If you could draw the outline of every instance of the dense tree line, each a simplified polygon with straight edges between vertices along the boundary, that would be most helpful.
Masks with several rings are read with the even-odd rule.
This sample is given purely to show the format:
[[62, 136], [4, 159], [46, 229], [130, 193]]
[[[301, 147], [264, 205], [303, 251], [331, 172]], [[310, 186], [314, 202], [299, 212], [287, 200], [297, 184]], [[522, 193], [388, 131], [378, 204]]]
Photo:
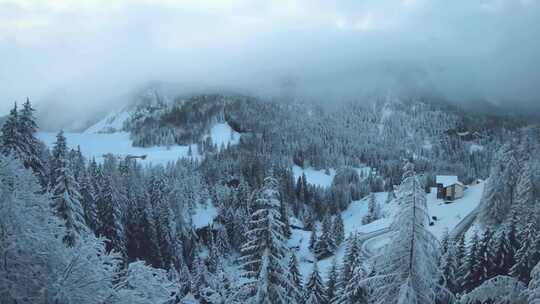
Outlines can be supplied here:
[[[431, 104], [376, 103], [373, 110], [355, 106], [347, 113], [318, 110], [302, 118], [285, 122], [278, 127], [261, 115], [283, 115], [286, 119], [302, 108], [299, 104], [262, 103], [248, 98], [224, 101], [215, 96], [204, 100], [191, 117], [174, 114], [161, 101], [145, 108], [151, 117], [167, 120], [176, 129], [195, 120], [209, 126], [214, 119], [226, 119], [238, 131], [245, 133], [240, 144], [222, 149], [202, 148], [203, 159], [188, 158], [163, 166], [142, 166], [134, 160], [106, 156], [102, 160], [84, 159], [81, 149], [70, 149], [64, 134], [59, 132], [51, 151], [35, 138], [37, 127], [29, 100], [20, 110], [15, 106], [3, 126], [0, 144], [0, 189], [2, 197], [0, 212], [0, 297], [3, 303], [300, 303], [492, 303], [502, 291], [533, 303], [539, 299], [540, 224], [538, 151], [537, 128], [521, 129], [514, 140], [496, 152], [491, 146], [509, 137], [505, 130], [493, 131], [491, 139], [480, 139], [486, 150], [470, 153], [465, 149], [466, 141], [440, 133], [460, 120]], [[451, 169], [465, 176], [482, 176], [482, 172], [472, 167], [494, 157], [479, 213], [482, 230], [470, 239], [447, 237], [439, 244], [427, 230], [426, 191], [436, 170]], [[356, 234], [346, 236], [341, 214], [353, 200], [366, 198], [369, 213], [361, 221], [367, 224], [383, 216], [374, 194], [398, 184], [397, 190], [389, 192], [386, 204], [396, 204], [399, 211], [391, 227], [391, 243], [380, 255], [369, 261], [362, 251], [362, 237]], [[293, 230], [311, 230], [310, 249], [315, 257], [308, 276], [303, 277], [295, 251], [288, 243]], [[309, 184], [305, 175], [295, 178], [291, 168], [293, 162], [305, 166], [338, 168], [331, 187], [323, 188]], [[194, 225], [193, 216], [201, 206], [217, 208], [217, 215], [211, 224], [203, 227]], [[334, 256], [328, 273], [321, 272], [318, 262]], [[425, 149], [425, 139], [453, 141]], [[366, 164], [375, 169], [366, 174], [354, 168]], [[401, 166], [403, 157], [414, 160], [414, 165]], [[340, 247], [345, 248], [342, 260], [334, 257]], [[197, 138], [197, 133], [173, 141]], [[222, 103], [218, 112], [214, 99]], [[178, 102], [176, 111], [183, 111]]]

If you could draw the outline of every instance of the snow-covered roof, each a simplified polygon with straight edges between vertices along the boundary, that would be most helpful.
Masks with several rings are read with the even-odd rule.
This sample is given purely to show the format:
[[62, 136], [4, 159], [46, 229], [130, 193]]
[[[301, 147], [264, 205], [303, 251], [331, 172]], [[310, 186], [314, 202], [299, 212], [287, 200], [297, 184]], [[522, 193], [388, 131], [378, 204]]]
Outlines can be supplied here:
[[436, 176], [436, 183], [438, 184], [442, 184], [444, 188], [455, 184], [464, 185], [460, 182], [459, 181], [457, 176], [446, 176], [440, 175], [442, 176]]

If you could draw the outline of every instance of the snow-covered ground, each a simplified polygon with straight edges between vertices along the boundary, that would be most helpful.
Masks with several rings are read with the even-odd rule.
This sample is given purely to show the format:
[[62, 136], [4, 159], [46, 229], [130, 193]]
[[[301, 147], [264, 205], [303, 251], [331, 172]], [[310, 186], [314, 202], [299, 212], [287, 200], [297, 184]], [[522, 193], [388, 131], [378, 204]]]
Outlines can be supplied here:
[[[110, 153], [119, 157], [124, 157], [128, 155], [146, 156], [146, 160], [138, 160], [144, 164], [166, 164], [169, 162], [188, 157], [189, 146], [174, 145], [169, 147], [162, 146], [145, 148], [132, 146], [132, 142], [127, 132], [100, 133], [96, 133], [105, 126], [116, 125], [117, 120], [123, 117], [119, 117], [111, 124], [104, 124], [108, 120], [103, 120], [86, 131], [82, 133], [65, 133], [68, 147], [76, 149], [79, 145], [83, 154], [86, 158], [94, 158], [98, 161], [103, 161], [103, 156]], [[233, 144], [237, 144], [240, 138], [240, 134], [233, 131], [228, 124], [224, 123], [214, 125], [210, 132], [213, 142], [219, 146], [223, 143], [225, 146], [229, 143]], [[56, 140], [56, 133], [44, 132], [40, 132], [37, 137], [47, 145], [52, 148]], [[192, 157], [199, 158], [196, 145], [191, 145], [192, 153]]]
[[197, 205], [194, 211], [192, 218], [192, 223], [195, 228], [200, 228], [208, 226], [213, 223], [214, 218], [216, 217], [218, 213], [216, 208], [210, 200], [205, 205], [201, 204]]
[[[353, 202], [342, 214], [346, 237], [351, 233], [358, 232], [360, 236], [370, 234], [375, 234], [376, 236], [366, 241], [363, 245], [365, 250], [372, 253], [382, 249], [389, 242], [389, 235], [384, 232], [391, 224], [397, 207], [394, 203], [386, 204], [387, 192], [376, 193], [376, 199], [382, 208], [383, 213], [386, 217], [367, 225], [362, 225], [361, 221], [368, 211], [368, 201], [366, 197], [362, 200]], [[432, 189], [431, 193], [427, 194], [427, 199], [428, 211], [430, 218], [434, 216], [438, 217], [433, 226], [429, 226], [429, 230], [438, 238], [442, 238], [446, 230], [451, 231], [469, 214], [478, 207], [483, 191], [484, 183], [472, 186], [466, 190], [463, 198], [455, 201], [451, 204], [444, 204], [444, 201], [436, 198], [436, 189]], [[312, 232], [295, 229], [289, 242], [289, 246], [298, 250], [296, 253], [298, 257], [300, 266], [300, 271], [304, 277], [308, 276], [312, 269], [314, 258], [308, 247], [311, 233]], [[334, 257], [331, 257], [318, 262], [321, 273], [325, 276], [329, 269]], [[339, 263], [342, 260], [345, 252], [345, 244], [343, 244], [338, 248], [335, 257]], [[383, 235], [379, 235], [382, 230]]]
[[[336, 174], [336, 170], [332, 168], [328, 169], [327, 173], [325, 169], [318, 170], [310, 167], [305, 169], [299, 166], [294, 165], [292, 169], [295, 180], [303, 174], [306, 174], [307, 183], [318, 186], [323, 187], [327, 187], [331, 186], [333, 180]], [[361, 168], [355, 168], [360, 176], [361, 177], [366, 177], [371, 173], [371, 168], [366, 166]]]
[[428, 212], [431, 217], [436, 216], [437, 218], [433, 226], [429, 226], [429, 230], [439, 239], [443, 236], [445, 231], [451, 231], [469, 214], [479, 205], [482, 195], [484, 187], [484, 182], [477, 185], [469, 186], [467, 190], [465, 190], [464, 197], [456, 200], [449, 204], [444, 204], [445, 201], [436, 198], [436, 188], [431, 189], [431, 193], [427, 195]]
[[213, 144], [217, 145], [219, 149], [222, 145], [225, 146], [230, 143], [231, 145], [238, 144], [240, 140], [240, 133], [235, 131], [226, 123], [217, 123], [211, 128], [209, 137], [211, 137]]
[[127, 111], [122, 111], [118, 112], [115, 112], [108, 115], [103, 119], [87, 129], [83, 132], [88, 134], [95, 133], [108, 133], [119, 132], [123, 129], [123, 125], [125, 121], [129, 118], [130, 113]]
[[[380, 229], [387, 228], [391, 221], [391, 215], [393, 211], [393, 205], [385, 204], [387, 193], [376, 193], [376, 200], [381, 205], [383, 213], [390, 215], [387, 217], [366, 225], [361, 224], [362, 218], [368, 213], [368, 202], [367, 198], [357, 201], [352, 202], [350, 206], [342, 214], [344, 224], [345, 236], [347, 237], [352, 233], [357, 232], [361, 234], [371, 233]], [[314, 258], [309, 248], [309, 241], [311, 236], [311, 232], [297, 229], [293, 229], [291, 238], [287, 244], [294, 250], [298, 258], [301, 274], [306, 279], [312, 270]], [[334, 257], [329, 258], [319, 261], [318, 265], [322, 275], [325, 278]], [[335, 256], [338, 262], [342, 261], [345, 251], [345, 242], [337, 250]]]
[[[76, 149], [79, 145], [83, 154], [87, 158], [94, 158], [98, 161], [102, 161], [105, 154], [112, 154], [120, 157], [128, 155], [147, 156], [145, 160], [138, 160], [144, 164], [165, 164], [171, 161], [175, 161], [181, 158], [188, 157], [189, 146], [153, 147], [149, 148], [133, 147], [128, 133], [124, 132], [118, 132], [116, 133], [65, 133], [68, 147]], [[56, 140], [56, 133], [40, 132], [37, 137], [52, 149]], [[197, 149], [195, 145], [192, 145], [192, 151], [196, 158]]]

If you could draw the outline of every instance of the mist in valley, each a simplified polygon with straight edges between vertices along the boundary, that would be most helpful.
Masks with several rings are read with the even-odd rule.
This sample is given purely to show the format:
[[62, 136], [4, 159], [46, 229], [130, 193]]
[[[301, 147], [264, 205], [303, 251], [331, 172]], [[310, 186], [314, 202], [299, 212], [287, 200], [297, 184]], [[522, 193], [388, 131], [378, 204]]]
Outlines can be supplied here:
[[271, 99], [287, 94], [301, 100], [330, 104], [342, 101], [359, 101], [387, 94], [408, 97], [413, 96], [440, 98], [464, 104], [489, 103], [526, 109], [538, 105], [540, 74], [540, 3], [534, 0], [448, 1], [409, 0], [397, 1], [339, 1], [332, 3], [321, 1], [166, 1], [56, 1], [42, 2], [9, 0], [0, 2], [0, 57], [2, 61], [0, 72], [0, 113], [7, 113], [14, 101], [23, 102], [28, 96], [33, 101], [45, 128], [80, 127], [110, 111], [125, 105], [140, 91], [157, 85], [175, 93], [230, 91]]

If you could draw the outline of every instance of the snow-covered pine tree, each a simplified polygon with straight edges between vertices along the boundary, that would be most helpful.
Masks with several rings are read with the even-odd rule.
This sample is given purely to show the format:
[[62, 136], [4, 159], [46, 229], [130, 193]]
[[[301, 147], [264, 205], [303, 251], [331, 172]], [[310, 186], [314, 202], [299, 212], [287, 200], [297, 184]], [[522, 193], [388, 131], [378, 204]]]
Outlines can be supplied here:
[[22, 160], [25, 167], [30, 168], [39, 179], [42, 186], [46, 186], [46, 177], [44, 165], [42, 159], [42, 145], [36, 137], [35, 134], [37, 132], [38, 128], [34, 115], [35, 110], [33, 109], [29, 99], [27, 98], [26, 102], [24, 103], [23, 108], [20, 112], [18, 126], [24, 152], [23, 158]]
[[506, 276], [497, 276], [484, 282], [479, 286], [470, 292], [461, 297], [460, 303], [467, 304], [485, 303], [500, 304], [524, 304], [526, 300], [526, 285], [523, 283], [512, 277]]
[[533, 177], [533, 167], [531, 163], [526, 163], [521, 172], [516, 188], [516, 195], [514, 207], [513, 209], [516, 214], [518, 219], [518, 223], [525, 224], [534, 205], [536, 201], [534, 194], [534, 187], [532, 183]]
[[477, 280], [472, 282], [474, 287], [481, 285], [485, 281], [493, 277], [494, 254], [492, 246], [493, 232], [492, 230], [488, 228], [483, 233], [481, 238], [479, 239], [476, 254], [474, 258], [473, 271], [473, 277]]
[[415, 174], [413, 165], [409, 163], [404, 169], [403, 181], [399, 188], [399, 193], [398, 197], [400, 210], [391, 226], [393, 230], [391, 241], [379, 258], [375, 275], [366, 279], [365, 282], [368, 293], [369, 303], [402, 304], [433, 304], [440, 288], [438, 284], [438, 270], [437, 263], [439, 256], [439, 250], [436, 239], [427, 229], [429, 220], [427, 212], [426, 198], [422, 183]]
[[320, 275], [317, 262], [314, 262], [313, 269], [307, 282], [305, 288], [304, 303], [317, 304], [324, 304], [328, 303], [328, 299], [326, 295], [326, 290], [324, 284]]
[[278, 304], [289, 302], [286, 292], [288, 283], [287, 278], [287, 270], [283, 261], [288, 251], [283, 233], [283, 223], [281, 222], [279, 210], [280, 205], [277, 180], [268, 176], [264, 181], [262, 188], [256, 193], [248, 230], [246, 236], [247, 240], [241, 250], [242, 254], [241, 261], [244, 270], [243, 275], [247, 280], [243, 287], [244, 293], [251, 303], [261, 304], [272, 303]]
[[83, 208], [85, 221], [86, 225], [95, 233], [98, 225], [97, 213], [96, 196], [95, 197], [96, 192], [89, 176], [89, 173], [84, 168], [80, 178], [81, 179], [80, 184], [81, 204]]
[[530, 283], [529, 282], [528, 299], [528, 304], [540, 304], [540, 263], [538, 263], [534, 268], [531, 274], [532, 279]]
[[22, 161], [24, 161], [24, 156], [25, 152], [24, 141], [20, 132], [20, 123], [19, 112], [17, 108], [17, 104], [15, 103], [7, 118], [2, 127], [1, 138], [1, 153], [6, 156], [9, 155]]
[[460, 276], [460, 286], [462, 291], [470, 291], [476, 287], [479, 280], [479, 275], [476, 267], [476, 258], [478, 254], [478, 248], [479, 238], [477, 233], [475, 232], [472, 237], [470, 241], [470, 245], [468, 246], [466, 254], [463, 259], [461, 266], [459, 270]]
[[49, 207], [52, 203], [49, 195], [43, 194], [37, 178], [17, 160], [0, 155], [0, 219], [0, 229], [2, 233], [0, 244], [0, 258], [2, 262], [0, 266], [0, 303], [72, 303], [89, 304], [108, 301], [117, 292], [113, 288], [113, 281], [117, 264], [117, 257], [106, 253], [102, 242], [90, 235], [82, 236], [72, 247], [67, 247], [60, 238], [66, 234], [63, 223], [54, 215]]
[[310, 250], [314, 251], [317, 244], [318, 239], [317, 230], [317, 225], [313, 224], [311, 228], [311, 232], [310, 236], [309, 245], [308, 245]]
[[447, 251], [451, 241], [448, 229], [446, 228], [443, 232], [442, 238], [440, 244], [440, 250], [441, 256], [445, 254]]
[[304, 295], [302, 277], [299, 270], [299, 267], [296, 255], [291, 252], [288, 265], [288, 273], [287, 275], [289, 284], [287, 288], [287, 294], [292, 304], [293, 303], [299, 304], [303, 303], [303, 293]]
[[332, 224], [330, 216], [325, 213], [322, 224], [322, 233], [315, 244], [314, 253], [317, 259], [323, 259], [332, 255], [333, 255], [336, 249], [336, 245], [334, 240], [334, 236], [332, 232]]
[[362, 224], [368, 224], [374, 221], [379, 219], [381, 216], [381, 210], [374, 193], [369, 194], [368, 203], [368, 212], [362, 220]]
[[[446, 249], [441, 257], [440, 262], [440, 272], [441, 277], [438, 283], [453, 294], [457, 294], [460, 290], [458, 280], [458, 273], [459, 265], [460, 261], [458, 259], [459, 255], [457, 253], [456, 242], [449, 241]], [[439, 296], [440, 299], [449, 299], [449, 295], [445, 292], [442, 292]]]
[[514, 151], [509, 145], [504, 145], [498, 153], [498, 157], [494, 161], [490, 171], [490, 177], [486, 183], [480, 204], [480, 208], [478, 216], [481, 223], [486, 226], [495, 226], [503, 222], [508, 216], [509, 212], [512, 208], [516, 187], [517, 178], [519, 175], [520, 166]]
[[336, 257], [332, 258], [332, 263], [329, 271], [328, 271], [326, 283], [326, 295], [329, 302], [330, 303], [335, 303], [341, 294], [338, 291], [338, 279], [339, 281], [338, 273], [338, 269]]
[[344, 225], [343, 220], [341, 213], [338, 213], [334, 218], [332, 228], [332, 233], [334, 237], [335, 243], [336, 246], [340, 246], [342, 243], [345, 237]]
[[280, 200], [280, 210], [279, 208], [280, 214], [280, 218], [282, 219], [284, 232], [283, 233], [286, 239], [290, 238], [291, 234], [292, 234], [290, 225], [289, 216], [288, 204], [284, 200]]
[[521, 281], [526, 283], [530, 281], [530, 277], [531, 271], [535, 265], [535, 263], [538, 263], [540, 257], [535, 244], [535, 240], [540, 239], [539, 235], [536, 229], [536, 225], [530, 221], [522, 232], [521, 243], [520, 247], [517, 251], [515, 255], [515, 263], [510, 270], [510, 275], [517, 278]]
[[175, 229], [171, 229], [175, 226], [171, 216], [171, 212], [168, 201], [166, 199], [166, 193], [164, 177], [160, 176], [153, 176], [150, 182], [148, 196], [149, 194], [150, 205], [152, 209], [153, 224], [156, 237], [156, 242], [159, 248], [159, 254], [161, 259], [162, 267], [167, 267], [172, 264], [176, 263], [175, 257], [176, 257]]
[[350, 234], [346, 242], [347, 245], [345, 251], [345, 255], [341, 265], [339, 281], [338, 286], [338, 290], [342, 293], [351, 280], [352, 280], [355, 267], [360, 263], [359, 259], [360, 255], [360, 249], [358, 239], [356, 234]]
[[119, 217], [118, 203], [115, 199], [111, 178], [108, 176], [103, 176], [101, 169], [99, 173], [101, 176], [100, 180], [102, 186], [98, 195], [96, 203], [97, 215], [97, 221], [96, 234], [106, 239], [106, 248], [109, 253], [112, 250], [125, 256], [126, 252], [123, 232]]
[[231, 249], [231, 246], [229, 242], [229, 237], [227, 231], [224, 226], [219, 226], [217, 229], [217, 234], [215, 239], [216, 245], [219, 250], [223, 256], [227, 256]]
[[337, 296], [335, 299], [335, 303], [346, 304], [367, 304], [368, 302], [366, 285], [364, 280], [368, 277], [368, 270], [364, 264], [359, 260], [360, 256], [356, 256], [354, 261], [351, 267], [351, 277], [342, 287], [339, 291]]
[[79, 186], [74, 178], [69, 166], [67, 155], [66, 141], [62, 131], [57, 136], [57, 140], [54, 147], [54, 170], [53, 175], [55, 179], [52, 189], [53, 201], [52, 207], [55, 213], [63, 222], [66, 229], [66, 234], [63, 238], [65, 243], [70, 246], [74, 245], [80, 234], [88, 231], [88, 227], [85, 225], [84, 212], [80, 202], [81, 198], [79, 191]]
[[515, 257], [516, 251], [519, 250], [516, 237], [515, 219], [512, 219], [508, 224], [503, 226], [494, 236], [492, 248], [493, 248], [493, 265], [490, 265], [491, 271], [491, 276], [504, 275], [508, 275], [512, 266], [516, 264]]

